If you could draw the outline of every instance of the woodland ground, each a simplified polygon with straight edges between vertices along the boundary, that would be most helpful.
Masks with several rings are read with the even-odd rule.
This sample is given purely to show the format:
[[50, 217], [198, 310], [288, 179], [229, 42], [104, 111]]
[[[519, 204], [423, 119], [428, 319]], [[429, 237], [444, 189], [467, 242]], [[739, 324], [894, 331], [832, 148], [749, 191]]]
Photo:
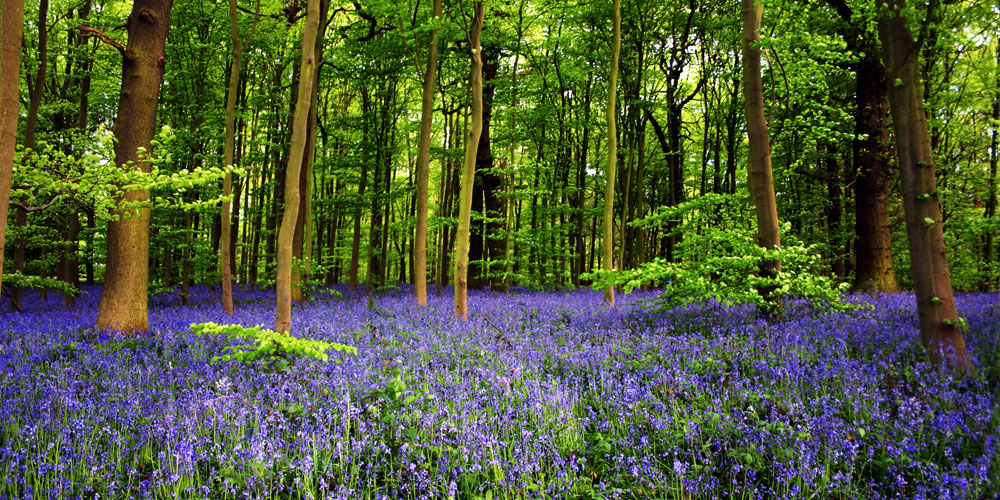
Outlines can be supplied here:
[[293, 334], [356, 346], [357, 355], [333, 352], [330, 360], [259, 361], [247, 366], [234, 361], [209, 362], [232, 342], [225, 337], [193, 335], [188, 325], [207, 321], [273, 325], [273, 294], [239, 291], [235, 316], [226, 318], [213, 292], [199, 287], [186, 307], [174, 293], [152, 299], [149, 335], [127, 338], [93, 331], [99, 289], [88, 289], [75, 309], [64, 310], [56, 293], [44, 305], [29, 293], [27, 312], [0, 314], [0, 498], [977, 498], [996, 498], [1000, 489], [1000, 419], [997, 358], [1000, 317], [996, 294], [958, 295], [959, 313], [968, 319], [967, 339], [977, 367], [965, 377], [931, 370], [919, 345], [912, 295], [854, 296], [851, 301], [870, 301], [874, 310], [820, 315], [789, 300], [785, 321], [768, 325], [755, 319], [750, 309], [700, 305], [654, 313], [640, 302], [654, 295], [630, 294], [612, 311], [603, 306], [597, 291], [471, 293], [469, 322], [453, 320], [449, 290], [420, 310], [407, 290], [366, 297], [316, 292], [316, 300], [293, 309]]

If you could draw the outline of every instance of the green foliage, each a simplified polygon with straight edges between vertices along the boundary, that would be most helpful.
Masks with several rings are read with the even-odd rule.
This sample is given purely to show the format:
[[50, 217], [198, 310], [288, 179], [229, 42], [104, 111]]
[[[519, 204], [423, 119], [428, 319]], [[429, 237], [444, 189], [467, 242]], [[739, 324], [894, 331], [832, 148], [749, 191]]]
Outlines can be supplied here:
[[78, 288], [67, 282], [56, 278], [22, 274], [17, 272], [5, 272], [3, 276], [3, 284], [5, 287], [20, 288], [44, 289], [75, 296], [81, 292]]
[[[849, 310], [858, 306], [843, 302], [841, 295], [849, 286], [845, 283], [838, 283], [823, 273], [824, 262], [813, 246], [789, 245], [767, 251], [755, 243], [753, 228], [730, 217], [739, 212], [737, 205], [742, 201], [733, 196], [711, 194], [688, 201], [675, 207], [661, 209], [658, 214], [633, 224], [661, 226], [673, 221], [676, 225], [672, 232], [686, 236], [676, 247], [677, 260], [673, 263], [659, 257], [630, 270], [608, 272], [598, 271], [589, 275], [596, 290], [609, 285], [623, 287], [626, 292], [646, 284], [664, 287], [664, 292], [658, 300], [664, 308], [713, 300], [726, 305], [751, 304], [770, 310], [778, 306], [759, 292], [763, 289], [775, 289], [774, 298], [791, 297], [804, 299], [813, 307], [825, 310]], [[774, 277], [762, 276], [760, 271], [764, 263], [773, 260], [781, 261], [781, 271]]]
[[211, 362], [235, 360], [248, 365], [258, 360], [269, 360], [277, 369], [286, 369], [290, 358], [311, 358], [323, 361], [330, 361], [327, 351], [333, 350], [353, 354], [358, 353], [355, 347], [343, 344], [295, 337], [289, 334], [283, 334], [264, 329], [260, 326], [247, 327], [231, 324], [209, 323], [191, 324], [191, 330], [198, 335], [224, 335], [232, 339], [240, 338], [253, 341], [250, 345], [236, 345], [227, 347], [228, 354], [212, 357]]
[[[173, 159], [168, 147], [174, 140], [174, 131], [168, 126], [163, 126], [152, 142], [152, 152], [140, 151], [140, 157], [152, 164], [150, 174], [128, 166], [119, 167], [114, 162], [114, 137], [110, 130], [102, 127], [94, 134], [86, 136], [68, 135], [61, 139], [72, 145], [73, 154], [65, 152], [66, 146], [43, 140], [32, 150], [19, 150], [15, 160], [11, 194], [12, 199], [22, 199], [38, 205], [54, 204], [64, 201], [72, 201], [94, 208], [95, 214], [103, 217], [116, 218], [116, 209], [132, 209], [150, 206], [147, 202], [124, 202], [120, 199], [130, 190], [148, 189], [157, 194], [149, 203], [188, 210], [204, 206], [215, 206], [221, 198], [201, 198], [196, 201], [185, 200], [183, 195], [186, 191], [220, 180], [227, 170], [218, 167], [172, 170]], [[241, 171], [229, 168], [237, 174]]]

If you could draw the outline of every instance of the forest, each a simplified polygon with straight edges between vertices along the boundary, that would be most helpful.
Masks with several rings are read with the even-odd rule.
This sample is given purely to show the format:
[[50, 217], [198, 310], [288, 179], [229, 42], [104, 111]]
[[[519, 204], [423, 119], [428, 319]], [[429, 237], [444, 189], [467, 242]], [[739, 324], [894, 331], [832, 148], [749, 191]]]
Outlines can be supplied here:
[[1000, 116], [1000, 4], [995, 0], [742, 0], [738, 2], [663, 0], [2, 0], [0, 27], [0, 498], [986, 498], [1000, 494], [1000, 218], [997, 211]]

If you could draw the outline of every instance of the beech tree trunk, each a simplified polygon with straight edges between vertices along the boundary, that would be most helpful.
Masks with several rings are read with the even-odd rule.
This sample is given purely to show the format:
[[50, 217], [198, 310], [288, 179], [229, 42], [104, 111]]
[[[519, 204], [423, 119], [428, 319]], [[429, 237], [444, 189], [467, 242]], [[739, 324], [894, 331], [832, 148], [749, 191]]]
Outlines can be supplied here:
[[505, 205], [499, 194], [502, 189], [503, 177], [494, 171], [495, 158], [492, 153], [491, 140], [492, 111], [496, 85], [496, 78], [499, 67], [500, 49], [495, 43], [489, 43], [482, 49], [483, 109], [482, 130], [477, 151], [472, 210], [482, 216], [482, 222], [470, 232], [470, 260], [480, 262], [471, 266], [471, 275], [469, 279], [469, 286], [478, 289], [493, 284], [499, 292], [499, 282], [489, 278], [493, 271], [490, 266], [495, 258], [503, 254], [503, 239], [495, 237], [502, 229], [501, 219]]
[[[292, 273], [292, 301], [302, 302], [306, 299], [304, 291], [309, 280], [313, 226], [312, 216], [313, 169], [315, 157], [315, 146], [317, 134], [319, 78], [321, 65], [317, 64], [309, 91], [309, 109], [306, 126], [306, 139], [299, 179], [300, 198], [299, 203], [299, 215], [296, 222], [293, 240], [293, 258], [299, 260], [301, 266], [294, 269]], [[326, 14], [329, 0], [320, 0], [320, 19], [314, 43], [314, 56], [317, 61], [322, 61], [322, 43], [326, 25]]]
[[[67, 217], [67, 227], [66, 238], [68, 243], [64, 250], [62, 279], [74, 288], [79, 286], [79, 247], [78, 243], [80, 226], [79, 214], [76, 208], [73, 207]], [[67, 308], [71, 307], [75, 305], [75, 296], [70, 294], [63, 294], [64, 298], [64, 303]]]
[[481, 51], [481, 32], [484, 15], [484, 9], [482, 1], [476, 1], [474, 18], [471, 28], [471, 41], [472, 49], [470, 86], [472, 95], [470, 128], [466, 140], [462, 175], [457, 233], [455, 246], [454, 299], [456, 316], [461, 319], [467, 319], [468, 267], [473, 185], [477, 155], [482, 128], [483, 114], [482, 77], [483, 61]]
[[[780, 240], [772, 171], [768, 129], [764, 108], [764, 100], [761, 73], [759, 41], [762, 6], [755, 0], [743, 0], [742, 10], [743, 14], [742, 56], [743, 62], [743, 87], [745, 99], [745, 110], [749, 143], [749, 164], [748, 169], [751, 197], [755, 207], [757, 226], [757, 244], [767, 250], [771, 250], [779, 246]], [[761, 275], [765, 277], [774, 277], [780, 270], [780, 260], [767, 260], [762, 264]], [[777, 305], [776, 297], [771, 297], [774, 287], [767, 287], [760, 292], [768, 302]], [[772, 314], [777, 311], [767, 310], [766, 314]]]
[[[606, 180], [603, 214], [603, 251], [602, 265], [604, 270], [609, 272], [613, 270], [613, 225], [614, 221], [613, 213], [617, 159], [616, 102], [621, 39], [621, 0], [613, 0], [613, 25], [612, 56], [609, 70], [608, 89], [608, 99], [606, 111], [608, 150], [606, 168]], [[614, 287], [610, 285], [604, 288], [603, 298], [606, 303], [613, 307], [615, 303], [615, 294]]]
[[[430, 145], [433, 110], [433, 96], [437, 70], [438, 48], [437, 27], [431, 30], [431, 40], [428, 52], [423, 84], [420, 132], [419, 133], [418, 156], [416, 161], [417, 211], [413, 257], [413, 277], [417, 303], [422, 306], [427, 306], [427, 233]], [[442, 0], [433, 0], [433, 20], [438, 21], [442, 15]]]
[[882, 55], [889, 84], [889, 96], [901, 179], [912, 272], [922, 343], [932, 363], [939, 366], [944, 364], [962, 371], [970, 364], [960, 328], [947, 263], [939, 201], [937, 197], [935, 171], [928, 125], [923, 103], [923, 93], [919, 68], [919, 53], [903, 13], [905, 0], [879, 0], [878, 5], [886, 10], [878, 20], [879, 37], [882, 43]]
[[[988, 186], [988, 196], [984, 213], [985, 219], [991, 219], [996, 215], [997, 201], [997, 184], [998, 162], [1000, 155], [997, 127], [1000, 127], [1000, 43], [997, 43], [995, 60], [996, 66], [996, 89], [993, 100], [991, 115], [994, 125], [991, 134], [990, 158]], [[994, 232], [990, 231], [984, 237], [984, 264], [986, 272], [981, 287], [982, 291], [993, 291], [997, 285], [996, 272], [993, 268], [995, 259], [995, 249]], [[2, 240], [0, 240], [0, 249], [2, 249]]]
[[893, 268], [889, 214], [889, 197], [891, 185], [890, 154], [888, 131], [888, 111], [886, 101], [887, 94], [885, 72], [876, 55], [866, 56], [876, 50], [872, 45], [855, 71], [857, 84], [855, 120], [855, 132], [859, 138], [854, 142], [854, 155], [858, 176], [854, 182], [856, 226], [856, 275], [854, 287], [860, 290], [890, 292], [898, 291]]
[[[239, 35], [238, 23], [237, 0], [229, 0], [229, 10], [230, 32], [233, 48], [233, 60], [230, 68], [225, 115], [224, 164], [227, 167], [233, 165], [235, 137], [235, 114], [237, 97], [241, 72], [243, 45]], [[227, 199], [221, 203], [220, 246], [220, 267], [222, 290], [222, 303], [225, 313], [229, 315], [234, 314], [232, 272], [230, 211], [231, 202]], [[223, 182], [223, 197], [229, 197], [232, 193], [232, 172], [226, 172]]]
[[293, 119], [291, 139], [285, 182], [284, 209], [277, 240], [276, 279], [276, 310], [275, 331], [288, 333], [291, 326], [292, 246], [296, 222], [298, 218], [300, 198], [299, 183], [306, 143], [306, 131], [314, 77], [316, 73], [315, 44], [319, 26], [319, 0], [308, 0], [305, 30], [303, 36], [297, 98]]
[[[37, 23], [39, 29], [38, 46], [38, 56], [39, 65], [33, 81], [29, 79], [29, 97], [28, 112], [26, 118], [24, 138], [24, 148], [29, 149], [34, 149], [36, 145], [36, 131], [38, 114], [45, 83], [47, 70], [47, 14], [49, 6], [48, 0], [40, 0]], [[15, 249], [13, 272], [18, 273], [24, 272], [26, 250], [28, 242], [27, 233], [27, 211], [19, 207], [15, 219], [15, 226], [18, 234], [17, 245]], [[19, 310], [23, 302], [23, 289], [19, 287], [12, 290], [12, 297]]]
[[[67, 228], [67, 245], [64, 249], [64, 253], [62, 279], [74, 287], [78, 287], [80, 278], [79, 265], [79, 234], [81, 226], [79, 210], [75, 207], [69, 208]], [[93, 59], [87, 55], [75, 59], [79, 69], [85, 76], [73, 80], [78, 91], [78, 106], [76, 114], [76, 126], [79, 133], [86, 133], [88, 116], [90, 79], [89, 73], [93, 65]], [[91, 11], [91, 0], [86, 0], [78, 8], [77, 14], [80, 19], [88, 19]], [[71, 38], [76, 50], [81, 52], [88, 43], [88, 39], [78, 34]], [[75, 296], [68, 294], [64, 294], [64, 305], [69, 308], [75, 305]]]
[[8, 205], [11, 182], [19, 113], [20, 57], [24, 4], [23, 0], [4, 0], [0, 13], [0, 280], [2, 280], [4, 246], [8, 212]]
[[370, 120], [368, 115], [371, 111], [371, 101], [370, 92], [367, 88], [361, 87], [360, 92], [362, 98], [361, 109], [362, 119], [361, 166], [357, 195], [358, 201], [355, 205], [353, 217], [353, 232], [351, 257], [348, 280], [348, 291], [354, 291], [357, 287], [360, 264], [360, 251], [362, 206], [366, 190], [370, 158], [370, 149], [368, 145], [370, 138]]
[[[165, 42], [173, 0], [135, 0], [131, 13], [127, 21], [128, 45], [123, 55], [122, 81], [118, 112], [114, 127], [116, 164], [120, 168], [137, 168], [149, 173], [152, 165], [139, 157], [139, 147], [151, 152], [151, 143], [154, 133], [158, 94], [165, 67]], [[97, 317], [97, 328], [128, 332], [145, 332], [148, 328], [147, 301], [149, 235], [150, 210], [148, 206], [133, 207], [120, 206], [111, 214], [116, 218], [108, 222], [105, 281]], [[145, 204], [149, 199], [149, 190], [137, 189], [128, 192], [117, 201], [121, 204], [134, 203]]]

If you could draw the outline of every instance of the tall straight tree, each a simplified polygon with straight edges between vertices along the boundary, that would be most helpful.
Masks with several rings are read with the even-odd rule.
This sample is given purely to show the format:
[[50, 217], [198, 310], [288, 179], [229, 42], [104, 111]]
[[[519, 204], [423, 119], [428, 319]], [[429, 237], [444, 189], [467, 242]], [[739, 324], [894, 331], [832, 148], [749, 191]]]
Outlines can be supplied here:
[[276, 267], [276, 314], [275, 331], [287, 333], [291, 326], [291, 291], [293, 240], [296, 222], [299, 214], [300, 192], [299, 184], [306, 142], [306, 131], [312, 94], [313, 82], [316, 72], [315, 45], [320, 19], [319, 0], [308, 0], [305, 29], [303, 35], [298, 90], [293, 119], [291, 141], [285, 180], [285, 188], [284, 209], [278, 233]]
[[[29, 78], [28, 92], [29, 98], [24, 134], [24, 148], [33, 151], [36, 147], [36, 132], [41, 101], [45, 88], [46, 77], [48, 64], [48, 16], [49, 0], [40, 0], [38, 10], [37, 26], [38, 30], [37, 56], [38, 64], [33, 83]], [[28, 244], [27, 218], [28, 210], [24, 207], [19, 207], [16, 212], [15, 223], [18, 234], [18, 240], [14, 252], [13, 271], [18, 274], [24, 271], [26, 252]], [[23, 298], [23, 289], [19, 287], [13, 290], [12, 297], [12, 302], [21, 306]], [[44, 299], [44, 288], [40, 291]], [[42, 272], [44, 277], [45, 268]]]
[[[230, 33], [233, 46], [233, 60], [230, 68], [225, 117], [224, 165], [228, 167], [233, 164], [235, 144], [235, 115], [244, 46], [239, 34], [237, 0], [229, 0], [229, 11]], [[233, 300], [232, 265], [231, 248], [230, 201], [227, 199], [222, 202], [221, 209], [220, 244], [220, 269], [222, 284], [222, 302], [224, 311], [231, 316], [234, 312]], [[226, 171], [223, 182], [223, 196], [228, 198], [232, 193], [232, 172]], [[257, 16], [254, 20], [254, 29], [256, 26]], [[250, 37], [254, 36], [252, 27]]]
[[930, 135], [923, 102], [923, 90], [918, 60], [920, 51], [907, 25], [905, 0], [879, 0], [878, 5], [884, 10], [880, 15], [878, 24], [883, 60], [889, 82], [889, 95], [901, 180], [912, 273], [922, 343], [934, 365], [948, 363], [961, 371], [969, 362], [956, 308], [946, 257], [940, 205], [938, 199]]
[[[757, 244], [765, 249], [770, 250], [780, 245], [776, 203], [771, 165], [771, 157], [767, 123], [764, 108], [764, 101], [760, 60], [761, 55], [759, 46], [762, 5], [755, 0], [743, 0], [742, 6], [743, 22], [742, 52], [743, 62], [743, 86], [745, 101], [745, 110], [748, 133], [749, 159], [748, 173], [752, 200], [755, 206], [757, 225]], [[761, 275], [765, 277], [774, 277], [780, 270], [780, 260], [768, 260], [762, 264]], [[766, 298], [774, 291], [768, 287], [760, 291]], [[778, 303], [769, 299], [769, 303]]]
[[[306, 136], [299, 181], [300, 200], [293, 241], [293, 258], [302, 263], [292, 271], [292, 301], [303, 302], [306, 298], [304, 292], [310, 276], [313, 225], [312, 214], [313, 170], [315, 157], [318, 116], [318, 104], [319, 82], [322, 65], [318, 64], [313, 75], [310, 93], [309, 110], [306, 125]], [[315, 60], [322, 61], [323, 40], [327, 22], [328, 0], [320, 0], [320, 18], [313, 52]]]
[[[413, 277], [417, 302], [422, 306], [427, 306], [427, 273], [426, 268], [427, 238], [428, 196], [430, 145], [433, 108], [433, 96], [436, 77], [438, 52], [438, 29], [435, 25], [431, 32], [431, 37], [423, 83], [422, 98], [421, 121], [416, 169], [417, 169], [417, 216], [413, 251], [414, 265]], [[440, 22], [442, 14], [442, 0], [433, 0], [433, 23]]]
[[0, 9], [0, 281], [2, 279], [4, 247], [8, 210], [8, 205], [11, 183], [19, 113], [20, 56], [24, 5], [23, 0], [4, 0]]
[[[991, 219], [996, 216], [997, 202], [997, 185], [998, 163], [1000, 163], [1000, 143], [998, 129], [1000, 125], [1000, 40], [998, 40], [995, 49], [995, 84], [991, 115], [993, 122], [993, 128], [990, 134], [989, 172], [986, 204], [984, 215], [985, 219]], [[988, 269], [993, 266], [995, 249], [994, 244], [994, 232], [988, 232], [984, 238], [983, 258], [984, 266]], [[997, 284], [995, 275], [988, 273], [983, 279], [981, 290], [986, 292], [993, 291]], [[0, 241], [0, 248], [2, 248], [2, 241]]]
[[[609, 272], [613, 270], [613, 213], [617, 159], [616, 101], [621, 39], [621, 0], [613, 0], [613, 28], [612, 53], [608, 83], [608, 99], [606, 113], [608, 149], [606, 167], [606, 180], [603, 215], [603, 255], [602, 262], [604, 270]], [[603, 300], [611, 306], [615, 306], [615, 294], [614, 287], [610, 285], [604, 288], [603, 295]]]
[[856, 230], [854, 287], [860, 290], [890, 292], [898, 291], [893, 268], [889, 211], [891, 180], [890, 162], [892, 154], [888, 134], [888, 109], [885, 71], [878, 54], [877, 38], [866, 29], [867, 21], [859, 17], [844, 0], [826, 0], [835, 10], [840, 18], [839, 31], [847, 43], [847, 49], [862, 56], [853, 66], [855, 77], [855, 139], [853, 145], [854, 166], [858, 172], [857, 179], [852, 183], [855, 195], [855, 221]]
[[[150, 161], [140, 157], [139, 150], [150, 151], [154, 132], [159, 90], [165, 67], [165, 43], [173, 0], [135, 0], [126, 24], [128, 33], [128, 46], [122, 50], [122, 80], [118, 112], [113, 129], [115, 139], [115, 160], [118, 168], [137, 168], [147, 173], [151, 170]], [[112, 220], [108, 222], [106, 275], [97, 317], [97, 328], [128, 332], [142, 332], [148, 329], [147, 299], [150, 209], [145, 205], [149, 199], [149, 189], [135, 189], [127, 192], [118, 201], [120, 205], [114, 211]]]
[[484, 12], [483, 2], [479, 1], [475, 3], [474, 19], [471, 28], [471, 48], [472, 52], [470, 81], [471, 99], [471, 115], [469, 132], [466, 138], [460, 193], [458, 225], [455, 245], [454, 300], [456, 316], [462, 319], [467, 319], [468, 262], [475, 169], [478, 147], [482, 129], [483, 112], [482, 79], [481, 35]]

